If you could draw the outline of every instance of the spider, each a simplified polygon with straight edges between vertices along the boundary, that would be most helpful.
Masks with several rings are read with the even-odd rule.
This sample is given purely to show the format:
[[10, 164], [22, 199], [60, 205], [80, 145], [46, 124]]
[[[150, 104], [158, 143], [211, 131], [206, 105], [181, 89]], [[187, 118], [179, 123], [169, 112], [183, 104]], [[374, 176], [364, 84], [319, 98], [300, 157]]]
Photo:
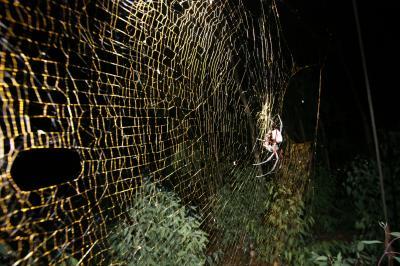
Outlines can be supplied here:
[[265, 135], [264, 139], [257, 139], [263, 142], [263, 146], [267, 151], [271, 153], [271, 154], [265, 161], [253, 164], [253, 165], [258, 166], [256, 165], [261, 165], [268, 162], [274, 158], [276, 159], [274, 164], [271, 170], [267, 173], [263, 175], [262, 176], [268, 175], [269, 174], [274, 171], [279, 161], [279, 156], [278, 152], [280, 143], [284, 142], [283, 141], [282, 131], [283, 127], [282, 121], [279, 115], [278, 114], [278, 118], [280, 123], [279, 129], [275, 128], [271, 130], [268, 130], [267, 134]]

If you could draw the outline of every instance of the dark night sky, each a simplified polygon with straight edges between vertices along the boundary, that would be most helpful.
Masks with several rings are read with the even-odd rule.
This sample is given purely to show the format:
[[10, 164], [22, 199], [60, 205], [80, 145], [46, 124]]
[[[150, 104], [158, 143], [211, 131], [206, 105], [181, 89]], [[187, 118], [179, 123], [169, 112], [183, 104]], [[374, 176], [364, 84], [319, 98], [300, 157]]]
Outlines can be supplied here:
[[[351, 0], [342, 1], [326, 0], [282, 0], [280, 5], [280, 9], [283, 21], [283, 25], [287, 33], [289, 41], [294, 49], [295, 57], [300, 59], [299, 63], [312, 64], [327, 52], [329, 57], [337, 57], [335, 61], [339, 61], [339, 57], [343, 57], [344, 63], [348, 68], [362, 101], [365, 94], [365, 86], [355, 22]], [[396, 21], [395, 8], [389, 5], [380, 5], [372, 1], [357, 1], [364, 44], [370, 82], [378, 124], [380, 128], [399, 129], [399, 121], [396, 117], [398, 101], [394, 96], [397, 85], [396, 80], [398, 73], [399, 51], [400, 43], [396, 38], [399, 30]], [[335, 75], [339, 74], [342, 67], [340, 62], [332, 62]], [[344, 88], [335, 88], [340, 91]], [[290, 39], [296, 38], [296, 42]], [[326, 50], [329, 45], [329, 51]], [[320, 52], [319, 56], [316, 51]]]
[[[367, 102], [366, 90], [354, 15], [352, 1], [316, 0], [278, 0], [278, 6], [283, 27], [288, 45], [298, 65], [319, 64], [326, 55], [326, 64], [321, 103], [322, 119], [325, 125], [327, 141], [334, 144], [330, 152], [345, 160], [349, 160], [352, 156], [367, 151], [365, 138], [366, 132], [362, 122], [362, 112], [366, 118], [369, 126], [370, 120]], [[399, 101], [394, 95], [398, 87], [397, 83], [399, 55], [400, 42], [395, 40], [397, 31], [395, 8], [389, 4], [383, 5], [373, 1], [357, 1], [370, 83], [378, 130], [400, 130], [400, 121], [397, 117]], [[346, 153], [348, 158], [341, 153]]]

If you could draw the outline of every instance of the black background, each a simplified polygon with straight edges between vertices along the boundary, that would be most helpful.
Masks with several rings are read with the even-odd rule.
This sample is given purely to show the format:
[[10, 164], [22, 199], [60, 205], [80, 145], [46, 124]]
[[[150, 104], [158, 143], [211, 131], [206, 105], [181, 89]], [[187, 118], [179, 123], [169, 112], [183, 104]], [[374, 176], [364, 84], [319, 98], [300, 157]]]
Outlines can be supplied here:
[[[352, 1], [316, 0], [278, 0], [277, 3], [286, 42], [292, 53], [295, 63], [300, 67], [308, 65], [321, 65], [325, 60], [321, 102], [321, 119], [325, 137], [324, 142], [329, 152], [331, 161], [335, 167], [341, 167], [354, 157], [361, 154], [372, 155], [373, 149], [371, 141], [371, 121], [368, 107], [367, 94], [355, 19]], [[399, 98], [395, 96], [398, 89], [397, 81], [399, 56], [398, 25], [396, 17], [396, 10], [391, 2], [357, 1], [357, 5], [366, 58], [373, 105], [378, 132], [400, 130], [398, 115]]]

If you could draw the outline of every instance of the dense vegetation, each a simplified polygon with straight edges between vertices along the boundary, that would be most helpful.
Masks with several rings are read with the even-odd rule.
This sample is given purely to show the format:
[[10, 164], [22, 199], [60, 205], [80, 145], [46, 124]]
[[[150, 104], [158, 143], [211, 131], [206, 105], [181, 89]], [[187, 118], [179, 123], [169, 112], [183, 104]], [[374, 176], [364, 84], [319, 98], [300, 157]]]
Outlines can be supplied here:
[[[150, 265], [160, 261], [168, 265], [200, 265], [204, 264], [215, 265], [232, 262], [241, 263], [255, 262], [267, 265], [275, 263], [282, 265], [373, 265], [387, 260], [390, 250], [385, 250], [385, 230], [387, 225], [384, 220], [376, 163], [373, 159], [357, 157], [343, 169], [332, 170], [321, 164], [315, 166], [308, 185], [301, 191], [275, 177], [252, 180], [252, 168], [236, 169], [233, 173], [235, 181], [220, 188], [217, 192], [213, 215], [214, 219], [214, 233], [221, 236], [221, 243], [217, 246], [209, 247], [206, 256], [207, 234], [200, 229], [200, 218], [192, 207], [186, 208], [182, 206], [178, 197], [173, 193], [158, 188], [153, 184], [145, 184], [142, 195], [138, 196], [126, 219], [115, 227], [115, 231], [110, 235], [110, 240], [114, 263], [125, 263]], [[395, 178], [400, 172], [400, 152], [396, 144], [400, 139], [398, 134], [392, 133], [382, 137], [384, 141], [382, 148], [386, 193], [391, 234], [386, 236], [386, 241], [392, 241], [390, 246], [392, 253], [397, 247], [397, 239], [400, 235], [394, 221], [398, 220], [396, 210], [400, 203], [399, 199], [400, 187], [395, 185]], [[233, 254], [239, 254], [240, 259], [232, 258]], [[306, 177], [295, 177], [300, 181]], [[391, 259], [400, 261], [395, 255]]]
[[[216, 208], [217, 226], [223, 233], [223, 245], [220, 250], [228, 254], [232, 246], [238, 243], [244, 255], [253, 251], [258, 262], [275, 263], [286, 265], [372, 265], [386, 261], [390, 252], [394, 252], [398, 246], [397, 239], [400, 235], [397, 228], [399, 199], [400, 186], [398, 186], [395, 177], [400, 175], [400, 151], [397, 144], [400, 143], [400, 135], [392, 132], [381, 136], [382, 142], [381, 148], [385, 181], [385, 192], [389, 224], [385, 224], [377, 168], [374, 158], [357, 156], [342, 169], [330, 169], [322, 164], [317, 164], [312, 172], [311, 181], [304, 193], [296, 193], [291, 186], [284, 185], [276, 178], [254, 182], [248, 178], [249, 168], [235, 172], [236, 182], [242, 185], [238, 187], [229, 185], [222, 188], [219, 193], [220, 208]], [[393, 253], [392, 260], [400, 262], [399, 258]], [[390, 224], [391, 233], [384, 235]], [[385, 241], [391, 244], [388, 250]], [[248, 260], [252, 259], [250, 254]]]
[[142, 193], [137, 195], [136, 201], [130, 210], [128, 216], [115, 226], [114, 230], [109, 237], [112, 255], [112, 261], [114, 265], [160, 265], [203, 265], [206, 259], [205, 252], [205, 248], [208, 241], [206, 233], [200, 229], [200, 219], [196, 214], [194, 207], [186, 208], [182, 206], [178, 197], [172, 192], [162, 190], [152, 183], [145, 183], [143, 187]]

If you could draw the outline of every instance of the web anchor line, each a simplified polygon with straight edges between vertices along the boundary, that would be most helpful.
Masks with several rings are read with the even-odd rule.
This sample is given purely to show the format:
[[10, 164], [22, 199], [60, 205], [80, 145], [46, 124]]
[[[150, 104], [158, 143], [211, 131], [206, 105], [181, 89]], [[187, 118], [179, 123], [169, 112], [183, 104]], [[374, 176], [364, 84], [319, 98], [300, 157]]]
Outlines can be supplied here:
[[366, 60], [363, 43], [362, 39], [361, 30], [357, 6], [355, 0], [353, 0], [353, 8], [355, 19], [361, 56], [366, 88], [368, 100], [368, 104], [370, 113], [371, 120], [371, 124], [373, 135], [377, 163], [380, 182], [381, 197], [383, 208], [385, 221], [388, 222], [388, 218], [386, 200], [385, 195], [384, 180], [381, 159], [379, 148], [379, 144], [375, 120], [372, 100], [368, 75]]
[[388, 224], [388, 218], [386, 201], [384, 183], [384, 178], [383, 174], [381, 158], [379, 148], [379, 143], [378, 139], [373, 106], [368, 75], [366, 60], [363, 43], [362, 40], [361, 29], [356, 1], [352, 0], [353, 8], [357, 30], [363, 69], [368, 100], [368, 104], [370, 113], [371, 120], [371, 124], [373, 135], [378, 171], [380, 183], [380, 187], [381, 197], [384, 215], [385, 221], [383, 228], [385, 232], [385, 242], [384, 240], [385, 248], [385, 252], [379, 260], [378, 265], [382, 265], [381, 264], [383, 258], [387, 253], [388, 259], [388, 265], [393, 265], [393, 256], [391, 250], [391, 246], [393, 239], [391, 242], [390, 228]]

